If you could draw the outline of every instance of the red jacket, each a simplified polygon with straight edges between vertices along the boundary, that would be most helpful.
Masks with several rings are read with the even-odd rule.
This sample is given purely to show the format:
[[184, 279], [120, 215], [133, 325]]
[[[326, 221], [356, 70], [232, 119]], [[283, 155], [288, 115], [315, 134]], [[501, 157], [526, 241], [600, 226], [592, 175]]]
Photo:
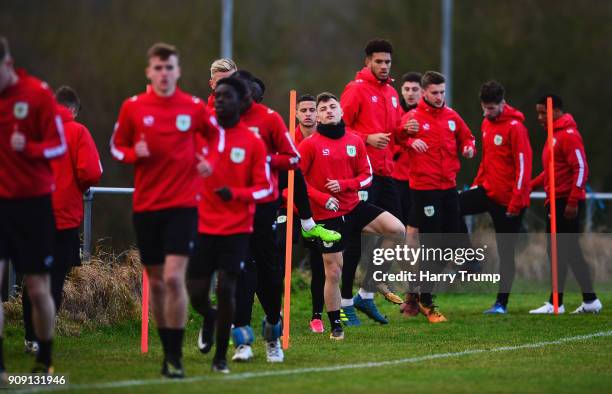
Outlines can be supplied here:
[[52, 201], [57, 230], [63, 230], [80, 226], [83, 216], [83, 193], [92, 186], [99, 182], [102, 174], [102, 167], [97, 149], [88, 129], [83, 125], [75, 121], [73, 115], [68, 108], [58, 105], [58, 111], [62, 118], [68, 150], [67, 154], [51, 162], [52, 169], [55, 179], [56, 188], [52, 195]]
[[[588, 167], [583, 140], [577, 128], [576, 123], [573, 118], [569, 113], [565, 113], [560, 118], [553, 122], [553, 134], [555, 170], [555, 186], [556, 198], [567, 198], [568, 205], [577, 205], [579, 200], [583, 200], [586, 198], [585, 187], [588, 176]], [[538, 188], [544, 186], [547, 197], [546, 204], [549, 200], [549, 150], [547, 142], [542, 153], [543, 172], [538, 175], [531, 183], [531, 188]]]
[[207, 103], [206, 105], [208, 110], [212, 113], [214, 113], [214, 103], [215, 101], [214, 92], [210, 94], [207, 99]]
[[527, 130], [523, 124], [525, 118], [521, 112], [506, 104], [503, 111], [497, 119], [492, 121], [485, 118], [482, 123], [482, 160], [479, 167], [478, 172], [473, 184], [484, 187], [488, 197], [500, 205], [507, 207], [508, 212], [517, 214], [524, 208], [528, 207], [530, 203], [530, 191], [529, 182], [532, 170], [532, 151]]
[[271, 170], [271, 178], [274, 188], [273, 194], [264, 200], [258, 202], [264, 203], [276, 200], [279, 196], [278, 183], [278, 171], [293, 169], [297, 168], [299, 161], [299, 154], [296, 147], [291, 138], [287, 128], [281, 116], [276, 112], [262, 104], [254, 103], [247, 111], [241, 115], [241, 122], [245, 124], [249, 130], [260, 136], [266, 146]]
[[[397, 144], [394, 148], [394, 166], [392, 176], [396, 180], [409, 182], [410, 156], [408, 152], [400, 145], [402, 144]], [[406, 113], [403, 108], [400, 110], [402, 122], [405, 119], [404, 116]], [[403, 122], [399, 124], [404, 124]]]
[[360, 136], [366, 144], [367, 135], [378, 133], [391, 133], [391, 140], [385, 149], [379, 149], [370, 145], [366, 145], [367, 152], [372, 164], [375, 175], [391, 176], [393, 169], [393, 157], [395, 140], [401, 132], [400, 124], [401, 108], [397, 92], [391, 85], [391, 79], [382, 82], [377, 79], [368, 68], [364, 67], [346, 87], [341, 97], [341, 106], [344, 113], [343, 117], [345, 124]]
[[[255, 208], [255, 203], [264, 200], [274, 192], [270, 176], [270, 167], [267, 161], [267, 152], [264, 144], [259, 137], [247, 129], [242, 121], [233, 128], [223, 129], [221, 135], [222, 143], [214, 145], [214, 149], [209, 149], [208, 158], [215, 163], [212, 174], [203, 180], [201, 188], [202, 198], [199, 204], [199, 221], [198, 232], [216, 235], [227, 235], [252, 232]], [[224, 201], [213, 191], [222, 187], [229, 187], [234, 198], [229, 201]]]
[[[135, 182], [135, 190], [133, 198], [133, 208], [135, 212], [153, 211], [170, 208], [189, 207], [197, 207], [201, 179], [196, 170], [196, 154], [195, 133], [202, 134], [208, 141], [217, 138], [216, 119], [210, 115], [201, 99], [189, 95], [178, 89], [171, 97], [160, 97], [152, 90], [126, 100], [122, 106], [110, 144], [113, 158], [124, 163], [134, 164]], [[143, 139], [147, 142], [151, 157], [143, 158], [136, 158], [134, 144]]]
[[[456, 187], [456, 175], [460, 168], [458, 152], [469, 146], [475, 149], [474, 138], [470, 130], [463, 120], [455, 111], [448, 107], [437, 108], [430, 105], [421, 99], [415, 109], [404, 115], [404, 120], [415, 118], [419, 124], [419, 131], [405, 142], [410, 155], [411, 162], [409, 171], [411, 188], [417, 190], [444, 190]], [[412, 148], [411, 143], [416, 139], [422, 139], [428, 146], [428, 150], [424, 153], [419, 153]]]
[[[26, 74], [23, 70], [18, 70], [17, 74], [19, 78], [16, 84], [6, 87], [0, 94], [0, 199], [20, 199], [51, 194], [54, 187], [54, 180], [49, 160], [62, 156], [66, 151], [66, 146], [63, 127], [61, 119], [57, 112], [54, 98], [46, 83]], [[25, 134], [26, 142], [24, 151], [19, 152], [14, 151], [9, 143], [14, 130]]]
[[[372, 179], [372, 170], [365, 146], [361, 138], [347, 129], [344, 135], [338, 139], [329, 138], [317, 132], [304, 139], [299, 148], [302, 159], [300, 165], [307, 184], [308, 194], [311, 204], [314, 220], [322, 220], [342, 216], [352, 211], [359, 202], [358, 191], [370, 186]], [[330, 193], [325, 187], [328, 180], [339, 180], [341, 191], [335, 194]], [[339, 200], [339, 210], [336, 212], [325, 209], [326, 202], [333, 196]]]

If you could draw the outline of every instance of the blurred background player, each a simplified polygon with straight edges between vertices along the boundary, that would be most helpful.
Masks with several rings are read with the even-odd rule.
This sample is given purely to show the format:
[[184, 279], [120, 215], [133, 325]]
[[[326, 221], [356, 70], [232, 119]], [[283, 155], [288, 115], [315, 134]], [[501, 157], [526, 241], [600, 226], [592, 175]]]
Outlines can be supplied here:
[[[5, 266], [10, 259], [16, 272], [23, 275], [32, 306], [32, 319], [34, 331], [39, 347], [33, 372], [48, 374], [53, 373], [51, 353], [55, 321], [55, 306], [52, 298], [49, 271], [54, 265], [52, 250], [55, 231], [55, 221], [53, 216], [51, 195], [54, 187], [54, 178], [50, 161], [65, 155], [66, 147], [62, 121], [58, 113], [53, 95], [46, 83], [28, 75], [24, 70], [15, 70], [7, 39], [0, 36], [0, 113], [2, 117], [0, 124], [0, 134], [6, 136], [0, 140], [0, 284], [2, 283]], [[3, 308], [0, 304], [0, 381], [6, 380], [3, 352]]]
[[[438, 72], [428, 71], [423, 75], [421, 83], [424, 95], [414, 110], [407, 115], [418, 122], [419, 132], [406, 140], [411, 162], [409, 172], [409, 179], [418, 220], [419, 235], [423, 245], [427, 248], [451, 247], [447, 234], [458, 233], [460, 218], [458, 196], [456, 189], [456, 175], [460, 167], [458, 152], [465, 158], [470, 159], [475, 156], [475, 147], [474, 138], [469, 128], [460, 116], [445, 104], [445, 77]], [[410, 308], [418, 308], [432, 324], [447, 321], [433, 302], [432, 293], [435, 283], [425, 281], [420, 283], [420, 294], [417, 300], [412, 298]], [[421, 261], [421, 271], [440, 272], [445, 268], [442, 261]]]
[[[401, 145], [395, 145], [394, 166], [392, 176], [395, 181], [400, 200], [401, 215], [400, 219], [406, 227], [406, 244], [411, 247], [419, 247], [418, 230], [418, 221], [412, 198], [409, 179], [410, 156]], [[400, 100], [402, 112], [402, 124], [407, 133], [411, 134], [419, 129], [413, 130], [409, 117], [405, 114], [414, 109], [420, 100], [422, 95], [421, 81], [422, 75], [417, 72], [408, 72], [401, 77], [402, 84], [400, 90], [401, 95]], [[419, 308], [415, 308], [414, 298], [417, 294], [407, 291], [404, 302], [400, 307], [400, 311], [407, 316], [416, 316]]]
[[185, 274], [189, 258], [193, 251], [197, 228], [197, 206], [201, 180], [196, 166], [207, 167], [203, 158], [198, 164], [194, 134], [201, 134], [208, 142], [220, 137], [217, 129], [211, 122], [217, 122], [209, 113], [201, 99], [187, 94], [178, 88], [177, 82], [181, 75], [178, 50], [173, 46], [161, 42], [152, 46], [147, 53], [148, 65], [145, 73], [152, 85], [146, 92], [127, 99], [122, 105], [111, 141], [111, 153], [113, 158], [123, 163], [134, 165], [133, 219], [140, 256], [150, 281], [152, 307], [164, 353], [162, 375], [171, 378], [184, 378], [182, 362], [182, 346], [187, 313], [187, 294], [185, 284]]
[[212, 62], [210, 69], [210, 76], [209, 85], [211, 89], [211, 92], [207, 100], [207, 107], [210, 111], [214, 111], [214, 94], [217, 82], [221, 79], [231, 76], [237, 70], [237, 66], [235, 62], [231, 59], [225, 58], [220, 58]]
[[[569, 264], [582, 291], [583, 303], [572, 313], [597, 313], [601, 311], [602, 304], [595, 294], [588, 264], [585, 259], [579, 241], [579, 234], [582, 230], [581, 223], [581, 217], [584, 212], [584, 204], [586, 196], [585, 187], [588, 176], [588, 166], [582, 137], [577, 128], [577, 124], [571, 114], [562, 112], [564, 108], [562, 98], [554, 94], [541, 97], [536, 105], [538, 122], [547, 131], [547, 123], [546, 98], [550, 96], [553, 102], [554, 166], [556, 201], [556, 215], [558, 258], [558, 291], [559, 313], [564, 313], [563, 293]], [[549, 169], [550, 165], [549, 146], [545, 144], [542, 154], [543, 171], [530, 182], [533, 189], [543, 187], [546, 193], [547, 225], [547, 233], [550, 233]], [[531, 314], [549, 314], [554, 313], [551, 294], [549, 300], [541, 307], [530, 311]], [[547, 237], [547, 248], [550, 257], [550, 237]]]
[[[192, 305], [204, 318], [200, 349], [204, 353], [208, 353], [213, 345], [213, 335], [216, 327], [216, 349], [211, 368], [214, 372], [229, 373], [226, 356], [234, 310], [237, 278], [245, 263], [249, 246], [250, 235], [253, 230], [253, 221], [256, 201], [264, 199], [273, 192], [265, 146], [259, 137], [248, 130], [240, 120], [240, 106], [247, 93], [247, 88], [240, 79], [225, 78], [218, 81], [215, 91], [215, 111], [219, 124], [225, 131], [223, 146], [214, 143], [214, 149], [210, 149], [208, 158], [214, 162], [214, 169], [211, 175], [204, 179], [201, 189], [202, 198], [199, 204], [199, 218], [197, 250], [189, 266], [187, 284]], [[215, 271], [218, 276], [216, 287], [217, 309], [213, 309], [210, 304], [211, 277]]]
[[315, 219], [329, 228], [338, 231], [342, 234], [342, 239], [335, 243], [322, 242], [320, 245], [325, 267], [325, 302], [331, 326], [331, 339], [340, 340], [345, 338], [340, 318], [341, 296], [339, 286], [342, 269], [344, 244], [350, 242], [352, 238], [359, 238], [362, 232], [385, 236], [396, 242], [405, 238], [404, 227], [398, 219], [381, 208], [359, 200], [358, 191], [369, 186], [372, 180], [372, 172], [365, 145], [360, 137], [346, 129], [342, 117], [342, 109], [336, 97], [329, 93], [320, 93], [317, 98], [317, 107], [318, 121], [317, 132], [304, 140], [299, 147], [302, 158], [301, 168], [307, 183]]
[[[482, 135], [482, 159], [471, 189], [459, 194], [459, 202], [462, 216], [488, 212], [492, 220], [495, 231], [500, 273], [499, 293], [492, 307], [485, 311], [486, 314], [503, 314], [507, 312], [508, 300], [515, 274], [515, 249], [517, 235], [520, 231], [523, 215], [530, 202], [530, 189], [528, 181], [531, 177], [532, 163], [532, 151], [527, 130], [523, 123], [525, 119], [524, 115], [506, 102], [504, 96], [505, 91], [502, 85], [496, 81], [489, 81], [482, 85], [480, 91], [480, 101], [484, 118], [481, 125]], [[467, 234], [467, 228], [462, 220], [465, 231]]]
[[[67, 154], [51, 162], [55, 184], [55, 189], [52, 194], [52, 203], [56, 227], [54, 247], [54, 263], [50, 270], [51, 292], [58, 316], [62, 301], [63, 289], [65, 278], [72, 268], [81, 264], [80, 257], [80, 244], [79, 227], [83, 219], [83, 193], [100, 181], [102, 170], [98, 151], [89, 131], [85, 126], [75, 120], [80, 110], [80, 101], [76, 92], [68, 86], [61, 86], [56, 92], [57, 109], [62, 119], [67, 148]], [[36, 353], [38, 349], [38, 340], [35, 335], [32, 317], [32, 305], [26, 288], [22, 294], [24, 327], [25, 331], [25, 353]]]
[[[354, 80], [347, 84], [341, 96], [341, 105], [344, 112], [343, 118], [347, 127], [353, 130], [364, 141], [372, 166], [374, 176], [371, 187], [367, 191], [367, 201], [390, 213], [397, 218], [401, 217], [401, 210], [399, 196], [392, 176], [393, 166], [394, 143], [401, 130], [400, 126], [401, 108], [397, 93], [391, 84], [390, 72], [392, 59], [393, 47], [387, 40], [376, 39], [368, 42], [365, 48], [365, 66], [356, 75]], [[384, 324], [388, 323], [387, 319], [380, 314], [373, 300], [377, 288], [372, 279], [372, 264], [367, 265], [364, 280], [358, 294], [353, 297], [353, 285], [355, 273], [361, 254], [361, 239], [354, 239], [355, 244], [347, 244], [342, 282], [342, 306], [349, 325], [359, 325], [359, 320], [354, 312], [355, 307], [377, 322]], [[402, 304], [402, 299], [392, 292], [384, 282], [378, 282], [384, 287], [380, 290], [390, 302]], [[384, 270], [389, 270], [390, 263], [385, 263]]]

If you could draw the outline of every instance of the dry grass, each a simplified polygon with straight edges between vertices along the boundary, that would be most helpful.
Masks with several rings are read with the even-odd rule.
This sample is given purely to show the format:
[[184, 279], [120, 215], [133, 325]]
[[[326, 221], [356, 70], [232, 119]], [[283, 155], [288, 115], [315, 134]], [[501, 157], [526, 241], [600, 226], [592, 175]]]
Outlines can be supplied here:
[[[89, 262], [73, 269], [66, 281], [64, 288], [64, 297], [57, 324], [57, 333], [65, 335], [80, 335], [82, 329], [115, 324], [123, 321], [140, 318], [141, 308], [141, 285], [142, 268], [139, 262], [139, 256], [137, 250], [131, 249], [119, 255], [98, 250]], [[19, 295], [4, 304], [6, 320], [20, 322], [22, 315], [21, 296]]]

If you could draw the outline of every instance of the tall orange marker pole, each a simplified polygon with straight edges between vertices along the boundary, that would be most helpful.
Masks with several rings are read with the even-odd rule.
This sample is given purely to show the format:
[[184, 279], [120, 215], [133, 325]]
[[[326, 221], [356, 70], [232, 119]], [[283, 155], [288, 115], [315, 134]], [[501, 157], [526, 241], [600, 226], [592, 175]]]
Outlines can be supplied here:
[[142, 303], [141, 334], [141, 353], [148, 353], [148, 328], [149, 306], [149, 285], [148, 276], [145, 269], [143, 267], [142, 280]]
[[[285, 270], [284, 293], [283, 325], [282, 347], [286, 350], [289, 346], [290, 325], [291, 283], [292, 266], [293, 224], [294, 196], [294, 171], [289, 169], [288, 176], [287, 216], [286, 227]], [[289, 129], [292, 140], [295, 141], [296, 101], [296, 90], [290, 90], [290, 106]]]
[[547, 123], [548, 137], [547, 141], [549, 152], [549, 204], [550, 208], [551, 238], [551, 260], [552, 282], [553, 303], [554, 313], [556, 316], [558, 313], [558, 279], [557, 270], [558, 266], [557, 243], [556, 212], [555, 170], [554, 148], [553, 129], [553, 105], [551, 97], [547, 97], [546, 103], [547, 111]]

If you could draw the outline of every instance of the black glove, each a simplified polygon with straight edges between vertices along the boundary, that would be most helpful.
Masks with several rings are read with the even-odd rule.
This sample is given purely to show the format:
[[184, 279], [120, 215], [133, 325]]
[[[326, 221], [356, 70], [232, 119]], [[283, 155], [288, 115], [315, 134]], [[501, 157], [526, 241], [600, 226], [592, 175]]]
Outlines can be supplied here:
[[231, 190], [227, 187], [220, 187], [222, 188], [215, 189], [215, 191], [223, 201], [229, 201], [233, 198]]

